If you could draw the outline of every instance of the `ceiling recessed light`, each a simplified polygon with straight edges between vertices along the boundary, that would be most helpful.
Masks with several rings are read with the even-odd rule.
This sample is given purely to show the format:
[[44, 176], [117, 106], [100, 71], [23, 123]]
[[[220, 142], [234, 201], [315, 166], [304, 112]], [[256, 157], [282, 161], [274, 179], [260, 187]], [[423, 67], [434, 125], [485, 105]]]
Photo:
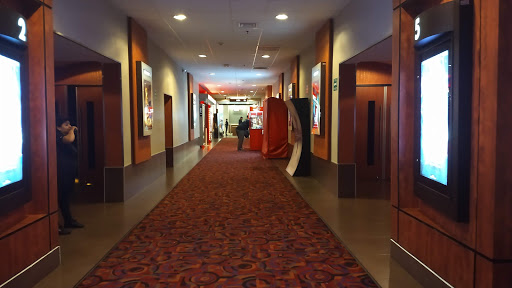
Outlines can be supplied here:
[[254, 92], [252, 89], [250, 92]]
[[224, 93], [226, 91], [221, 91], [219, 92]]
[[256, 86], [254, 83], [252, 86]]
[[255, 74], [258, 76], [259, 76], [263, 75], [260, 73]]
[[177, 14], [179, 15], [175, 15], [173, 18], [177, 20], [182, 21], [186, 19], [187, 17], [183, 14]]
[[215, 73], [211, 73], [208, 75], [212, 75], [211, 76], [215, 75]]
[[220, 87], [223, 86], [219, 84], [216, 86]]
[[270, 58], [270, 55], [263, 55], [262, 58]]
[[206, 58], [207, 56], [208, 55], [201, 54], [197, 56], [201, 57], [199, 58]]
[[288, 19], [288, 16], [285, 14], [280, 14], [276, 16], [276, 19], [280, 20], [284, 20]]

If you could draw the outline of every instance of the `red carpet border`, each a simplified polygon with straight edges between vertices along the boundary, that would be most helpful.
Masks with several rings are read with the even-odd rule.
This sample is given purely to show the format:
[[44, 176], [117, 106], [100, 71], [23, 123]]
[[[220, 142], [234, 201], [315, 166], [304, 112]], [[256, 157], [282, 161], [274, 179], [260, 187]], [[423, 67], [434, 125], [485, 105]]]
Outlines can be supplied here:
[[318, 216], [300, 196], [287, 179], [270, 161], [262, 159], [260, 152], [236, 151], [236, 139], [224, 139], [204, 157], [150, 213], [121, 241], [106, 256], [76, 287], [132, 288], [209, 287], [378, 287], [364, 270], [334, 236]]

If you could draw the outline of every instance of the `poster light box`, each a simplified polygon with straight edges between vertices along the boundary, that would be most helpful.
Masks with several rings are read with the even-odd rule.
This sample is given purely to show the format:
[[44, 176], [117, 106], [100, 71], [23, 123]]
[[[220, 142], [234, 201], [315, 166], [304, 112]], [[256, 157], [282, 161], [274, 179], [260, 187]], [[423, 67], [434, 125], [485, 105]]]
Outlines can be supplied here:
[[152, 75], [152, 68], [148, 65], [141, 61], [136, 61], [137, 77], [138, 104], [139, 124], [139, 133], [143, 136], [149, 136], [152, 134], [153, 116], [153, 108]]
[[312, 73], [311, 96], [311, 113], [312, 111], [311, 120], [312, 125], [311, 130], [311, 134], [318, 135], [322, 135], [323, 127], [323, 123], [322, 114], [324, 105], [323, 101], [325, 101], [325, 89], [324, 85], [325, 81], [326, 62], [322, 62], [315, 65], [312, 69]]
[[27, 30], [25, 18], [16, 12], [1, 6], [0, 11], [0, 58], [0, 86], [2, 90], [0, 94], [0, 135], [8, 140], [0, 141], [0, 215], [7, 213], [31, 200], [30, 158], [29, 151], [30, 134], [29, 127], [29, 109], [27, 45]]
[[416, 57], [415, 108], [414, 158], [415, 194], [428, 204], [457, 221], [467, 221], [469, 204], [469, 181], [471, 129], [472, 57], [473, 10], [472, 6], [455, 1], [435, 6], [415, 17], [414, 26], [415, 32], [414, 41]]

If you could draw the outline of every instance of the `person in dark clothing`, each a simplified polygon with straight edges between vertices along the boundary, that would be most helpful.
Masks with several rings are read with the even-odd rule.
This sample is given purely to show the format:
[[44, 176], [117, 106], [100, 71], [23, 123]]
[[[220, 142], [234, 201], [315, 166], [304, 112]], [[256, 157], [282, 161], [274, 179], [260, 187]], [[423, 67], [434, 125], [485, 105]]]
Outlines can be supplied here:
[[239, 120], [239, 125], [241, 125], [243, 121], [243, 117], [240, 117]]
[[225, 135], [227, 138], [228, 128], [229, 124], [228, 123], [228, 119], [226, 119], [225, 124], [226, 129], [225, 130]]
[[236, 130], [238, 138], [238, 151], [241, 151], [242, 149], [244, 138], [247, 130], [247, 134], [250, 126], [250, 123], [248, 119], [239, 124]]
[[73, 219], [70, 208], [70, 203], [71, 195], [74, 189], [75, 175], [77, 164], [77, 159], [78, 151], [72, 143], [75, 141], [75, 134], [77, 130], [77, 126], [72, 126], [67, 118], [59, 117], [58, 116], [56, 125], [57, 125], [56, 137], [57, 149], [57, 171], [58, 193], [58, 200], [59, 206], [64, 222], [64, 227], [59, 227], [59, 234], [63, 235], [71, 233], [70, 231], [63, 228], [66, 228], [82, 228], [85, 226]]

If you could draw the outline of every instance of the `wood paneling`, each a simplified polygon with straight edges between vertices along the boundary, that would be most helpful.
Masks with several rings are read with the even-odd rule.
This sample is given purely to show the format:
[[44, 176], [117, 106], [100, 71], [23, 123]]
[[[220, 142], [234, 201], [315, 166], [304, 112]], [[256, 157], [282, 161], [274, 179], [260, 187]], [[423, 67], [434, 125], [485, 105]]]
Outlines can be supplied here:
[[414, 32], [413, 17], [403, 9], [400, 14], [401, 19], [400, 50], [400, 69], [399, 75], [400, 79], [399, 88], [399, 101], [398, 105], [399, 113], [398, 132], [400, 136], [398, 140], [398, 152], [399, 157], [398, 166], [399, 179], [398, 186], [400, 193], [399, 204], [400, 208], [405, 208], [417, 207], [418, 202], [413, 192], [414, 182], [413, 167], [414, 149], [414, 118], [415, 96], [414, 84], [415, 62], [413, 42]]
[[[499, 0], [488, 0], [481, 8], [481, 30], [486, 32], [481, 34], [480, 87], [478, 141], [479, 141], [478, 162], [478, 192], [479, 196], [477, 210], [478, 217], [477, 222], [478, 231], [477, 238], [477, 249], [490, 258], [494, 258], [495, 248], [495, 235], [496, 224], [495, 220], [496, 194], [496, 148], [497, 124], [498, 62], [498, 56]], [[485, 190], [485, 194], [481, 193]]]
[[41, 6], [27, 21], [27, 36], [30, 42], [28, 46], [29, 60], [30, 65], [29, 74], [30, 127], [30, 137], [31, 179], [32, 201], [27, 204], [27, 213], [32, 214], [48, 214], [48, 144], [55, 145], [54, 139], [47, 139], [47, 127], [52, 123], [47, 123], [46, 98], [45, 60], [46, 60], [44, 47], [45, 28], [44, 24], [44, 10]]
[[316, 53], [315, 64], [322, 62], [326, 62], [326, 67], [325, 82], [323, 83], [325, 98], [320, 100], [323, 103], [321, 119], [321, 135], [314, 135], [314, 155], [322, 159], [330, 161], [331, 147], [331, 118], [332, 113], [331, 109], [332, 97], [332, 66], [333, 44], [333, 22], [330, 18], [317, 32], [315, 37]]
[[266, 90], [266, 94], [265, 98], [273, 97], [272, 92], [272, 85], [267, 85]]
[[400, 5], [400, 2], [402, 1], [398, 0], [393, 0], [393, 8], [395, 8]]
[[398, 234], [398, 209], [391, 207], [391, 239], [395, 240], [397, 242], [399, 241]]
[[279, 97], [280, 99], [284, 99], [284, 94], [285, 96], [284, 92], [285, 88], [284, 81], [284, 73], [281, 73], [279, 77], [279, 91], [280, 95]]
[[9, 236], [0, 240], [0, 259], [3, 259], [0, 262], [0, 283], [3, 283], [24, 269], [49, 252], [50, 243], [49, 224], [49, 218], [46, 217]]
[[390, 173], [391, 181], [390, 199], [393, 206], [398, 207], [398, 161], [399, 157], [398, 144], [399, 140], [398, 135], [399, 121], [399, 108], [398, 104], [400, 84], [400, 38], [401, 8], [393, 11], [393, 17], [392, 56], [392, 78], [391, 97], [389, 97], [391, 107], [390, 112], [390, 119], [391, 157], [391, 169]]
[[473, 287], [474, 253], [436, 231], [404, 213], [399, 212], [399, 244], [429, 267], [440, 276], [452, 285], [456, 287]]
[[300, 64], [300, 55], [298, 55], [294, 58], [293, 58], [290, 69], [291, 69], [291, 83], [295, 83], [295, 90], [294, 92], [295, 98], [300, 98], [299, 95], [299, 91], [298, 87], [300, 82], [300, 68], [299, 70]]
[[[512, 1], [500, 1], [499, 8], [499, 40], [498, 54], [499, 64], [498, 69], [497, 108], [497, 137], [496, 141], [497, 145], [496, 150], [497, 159], [496, 166], [496, 175], [495, 197], [496, 201], [495, 216], [495, 224], [496, 228], [495, 233], [496, 241], [495, 258], [512, 260], [512, 152], [510, 148], [512, 145], [512, 135], [510, 125], [512, 122], [512, 113], [510, 113], [512, 106], [512, 89], [510, 82], [512, 75], [512, 22], [509, 20], [512, 15]], [[511, 279], [511, 275], [507, 275], [508, 279]]]
[[98, 62], [79, 62], [81, 63], [76, 63], [64, 65], [59, 65], [55, 67], [55, 83], [58, 85], [103, 85], [102, 72], [102, 64]]
[[103, 64], [103, 75], [104, 79], [103, 88], [103, 95], [104, 115], [105, 119], [104, 124], [104, 128], [107, 133], [104, 133], [105, 137], [104, 141], [105, 153], [105, 167], [124, 167], [123, 139], [122, 116], [122, 102], [121, 79], [121, 65], [116, 63], [117, 64]]
[[[188, 103], [188, 109], [189, 113], [188, 114], [188, 118], [189, 140], [190, 141], [194, 139], [194, 130], [197, 129], [201, 129], [198, 127], [194, 127], [193, 129], [191, 124], [193, 120], [192, 118], [192, 114], [191, 112], [193, 108], [193, 104], [192, 93], [194, 93], [193, 87], [194, 83], [193, 75], [189, 73], [187, 73], [187, 85], [188, 97], [187, 95]], [[196, 110], [195, 113], [199, 113]], [[209, 115], [205, 113], [204, 115]]]
[[[56, 144], [53, 139], [56, 139], [56, 132], [55, 125], [56, 121], [55, 116], [55, 101], [54, 58], [54, 53], [49, 52], [45, 56], [45, 62], [46, 72], [45, 70], [46, 84], [47, 122], [48, 158], [51, 164], [56, 158]], [[48, 165], [48, 170], [49, 214], [58, 210], [57, 191], [57, 170], [56, 165]], [[45, 27], [45, 47], [46, 51], [54, 51], [54, 43], [53, 18], [51, 9], [44, 7]]]
[[59, 241], [58, 227], [59, 223], [59, 215], [58, 213], [54, 213], [50, 215], [50, 250], [55, 248], [55, 247], [59, 246], [60, 242]]
[[44, 3], [49, 6], [52, 7], [53, 5], [53, 0], [44, 0]]
[[131, 108], [132, 142], [132, 161], [134, 164], [138, 164], [150, 159], [151, 157], [151, 140], [150, 136], [141, 136], [139, 128], [139, 117], [138, 104], [139, 98], [137, 88], [137, 80], [136, 61], [142, 61], [147, 64], [148, 62], [147, 34], [143, 27], [138, 24], [133, 18], [129, 18], [128, 22], [129, 34], [129, 43], [130, 75]]
[[[356, 68], [354, 64], [341, 64], [339, 70], [339, 75], [338, 112], [338, 159], [338, 163], [355, 163], [355, 116], [356, 94]], [[316, 144], [316, 138], [315, 140], [315, 146]]]
[[487, 287], [501, 288], [510, 287], [510, 283], [512, 283], [512, 273], [510, 273], [512, 270], [512, 263], [493, 263], [484, 258], [477, 254], [476, 259], [476, 267], [475, 284], [475, 288], [489, 288]]
[[376, 62], [361, 62], [357, 64], [356, 71], [356, 84], [359, 85], [386, 84], [392, 84], [392, 65]]

